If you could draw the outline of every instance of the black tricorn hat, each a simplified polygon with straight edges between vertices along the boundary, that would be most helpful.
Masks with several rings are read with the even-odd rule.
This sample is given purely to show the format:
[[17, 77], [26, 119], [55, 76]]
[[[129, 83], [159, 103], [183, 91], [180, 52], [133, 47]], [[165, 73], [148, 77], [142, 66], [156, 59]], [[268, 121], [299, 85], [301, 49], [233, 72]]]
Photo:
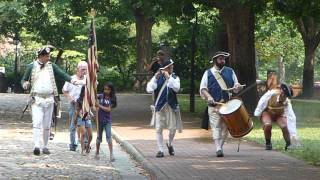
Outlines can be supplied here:
[[292, 88], [287, 85], [288, 84], [282, 83], [281, 83], [280, 87], [281, 89], [288, 98], [289, 96], [289, 98], [293, 96], [293, 92]]
[[230, 55], [230, 53], [221, 51], [217, 51], [213, 56], [210, 61], [210, 63], [213, 63], [215, 59], [216, 58], [220, 56], [229, 57]]
[[54, 49], [54, 47], [52, 46], [48, 46], [44, 47], [38, 50], [37, 53], [38, 56], [43, 55], [50, 54]]

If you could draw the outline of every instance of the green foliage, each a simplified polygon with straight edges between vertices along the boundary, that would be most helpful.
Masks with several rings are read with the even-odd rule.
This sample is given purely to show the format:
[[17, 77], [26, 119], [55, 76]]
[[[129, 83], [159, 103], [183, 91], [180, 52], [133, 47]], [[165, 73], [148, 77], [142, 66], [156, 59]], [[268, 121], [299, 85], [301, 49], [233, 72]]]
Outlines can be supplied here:
[[264, 0], [254, 0], [256, 1], [248, 0], [226, 0], [228, 1], [223, 0], [209, 1], [201, 0], [196, 1], [199, 2], [205, 5], [213, 7], [211, 6], [213, 6], [219, 9], [228, 9], [232, 10], [236, 9], [240, 7], [249, 7], [257, 13], [263, 11], [266, 7], [266, 1]]
[[15, 1], [3, 0], [1, 1], [0, 2], [0, 34], [5, 35], [11, 35], [17, 32], [19, 32], [22, 27], [22, 21], [21, 19], [25, 14], [26, 9], [23, 3], [25, 1]]
[[13, 53], [9, 53], [11, 54], [7, 54], [7, 56], [3, 57], [4, 56], [0, 56], [0, 66], [2, 66], [6, 68], [6, 73], [11, 72], [15, 71], [14, 70], [14, 59], [15, 57]]
[[312, 17], [318, 21], [319, 23], [320, 21], [320, 1], [318, 0], [273, 0], [274, 7], [277, 11], [278, 9], [280, 13], [284, 14], [292, 19], [296, 19], [301, 17], [305, 18], [308, 17]]
[[[217, 49], [217, 44], [216, 37], [222, 25], [218, 16], [218, 12], [214, 9], [208, 10], [206, 6], [196, 5], [196, 10], [198, 14], [198, 20], [196, 40], [197, 44], [197, 48], [195, 65], [195, 71], [196, 79], [200, 81], [204, 71], [212, 65], [209, 64], [209, 60], [213, 53], [213, 50]], [[175, 72], [179, 75], [181, 79], [189, 79], [190, 75], [191, 49], [191, 35], [195, 20], [194, 17], [188, 17], [182, 16], [180, 17], [172, 17], [168, 18], [168, 22], [171, 27], [169, 31], [161, 36], [162, 41], [168, 41], [173, 50], [173, 57], [172, 57], [175, 62]]]
[[301, 36], [298, 32], [294, 25], [290, 20], [286, 18], [281, 16], [276, 16], [272, 11], [268, 10], [263, 13], [257, 15], [256, 28], [255, 34], [256, 38], [255, 44], [258, 61], [258, 67], [259, 77], [266, 77], [266, 71], [269, 69], [278, 70], [278, 62], [280, 58], [283, 58], [283, 61], [286, 67], [286, 77], [289, 83], [299, 83], [301, 79], [302, 75], [303, 64], [304, 54], [304, 48]]
[[80, 18], [78, 18], [73, 15], [71, 10], [69, 1], [44, 1], [29, 1], [26, 5], [28, 9], [26, 15], [24, 19], [26, 29], [31, 32], [35, 33], [39, 36], [35, 36], [36, 40], [41, 42], [45, 44], [49, 43], [55, 47], [64, 48], [72, 41], [75, 36], [77, 32], [78, 28], [82, 27], [86, 23]]
[[[201, 118], [203, 115], [203, 113], [207, 105], [206, 101], [199, 96], [196, 96], [195, 99], [195, 111], [194, 116], [198, 118]], [[180, 106], [181, 112], [185, 112], [185, 113], [189, 112], [190, 103], [189, 99], [190, 97], [188, 95], [182, 94], [178, 96], [178, 101]]]
[[[209, 60], [213, 53], [219, 49], [218, 37], [224, 29], [218, 10], [213, 8], [215, 3], [208, 1], [181, 0], [163, 1], [132, 0], [128, 1], [118, 0], [113, 1], [97, 0], [73, 0], [66, 1], [60, 0], [56, 1], [42, 0], [38, 1], [0, 1], [0, 34], [12, 36], [18, 30], [22, 39], [21, 56], [23, 66], [35, 59], [35, 53], [38, 48], [49, 43], [57, 48], [61, 48], [65, 51], [61, 57], [71, 65], [71, 72], [73, 72], [77, 62], [86, 58], [87, 50], [87, 40], [89, 24], [91, 20], [89, 13], [93, 8], [97, 11], [95, 19], [96, 25], [99, 63], [103, 67], [99, 75], [101, 79], [117, 81], [119, 86], [127, 88], [133, 79], [132, 73], [135, 71], [136, 63], [135, 20], [134, 16], [138, 12], [153, 18], [156, 23], [152, 31], [154, 53], [158, 48], [159, 42], [168, 41], [172, 49], [173, 59], [175, 63], [175, 70], [182, 80], [184, 93], [188, 92], [189, 88], [191, 49], [191, 36], [195, 21], [196, 12], [198, 17], [197, 34], [196, 40], [197, 44], [195, 76], [198, 83], [201, 79], [203, 72], [210, 67]], [[259, 72], [260, 76], [265, 76], [266, 69], [277, 69], [277, 62], [280, 56], [284, 58], [287, 77], [290, 82], [299, 82], [302, 76], [303, 62], [303, 46], [300, 35], [289, 17], [280, 16], [271, 11], [271, 0], [267, 4], [263, 1], [232, 0], [234, 1], [214, 1], [231, 5], [251, 5], [258, 14], [255, 33]], [[13, 70], [14, 57], [8, 56], [5, 61], [7, 69]], [[317, 1], [312, 1], [305, 7], [316, 9], [318, 5]], [[277, 3], [287, 3], [285, 7], [291, 7], [292, 3], [288, 1], [282, 0]], [[315, 68], [316, 78], [320, 75], [319, 68]], [[58, 52], [54, 52], [51, 59], [55, 59]], [[312, 9], [308, 14], [316, 13]], [[297, 0], [291, 2], [300, 4]], [[65, 63], [61, 64], [64, 69]], [[124, 80], [126, 83], [119, 83]]]

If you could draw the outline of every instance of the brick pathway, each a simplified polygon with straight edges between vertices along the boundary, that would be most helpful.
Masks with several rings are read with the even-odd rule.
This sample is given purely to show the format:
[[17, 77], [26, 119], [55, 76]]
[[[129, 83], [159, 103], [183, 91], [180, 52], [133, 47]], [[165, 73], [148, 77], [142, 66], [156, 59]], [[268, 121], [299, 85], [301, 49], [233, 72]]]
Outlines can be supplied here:
[[[120, 135], [122, 141], [131, 143], [144, 158], [143, 162], [148, 162], [148, 167], [158, 179], [232, 179], [286, 179], [290, 180], [295, 179], [320, 179], [320, 168], [309, 165], [304, 162], [275, 151], [265, 151], [263, 147], [252, 143], [244, 142], [241, 143], [240, 152], [236, 151], [238, 142], [230, 139], [224, 147], [225, 157], [221, 158], [215, 157], [215, 150], [210, 138], [211, 134], [210, 131], [203, 130], [199, 128], [200, 119], [184, 114], [183, 119], [185, 128], [182, 134], [177, 133], [174, 143], [176, 155], [171, 157], [165, 151], [165, 157], [159, 159], [154, 157], [157, 151], [155, 136], [155, 130], [148, 126], [151, 115], [149, 108], [151, 101], [151, 95], [135, 95], [123, 94], [118, 96], [119, 105], [113, 112], [113, 129], [116, 134]], [[167, 139], [167, 133], [164, 138]]]
[[0, 179], [130, 179], [146, 179], [145, 172], [136, 162], [132, 160], [128, 154], [124, 152], [118, 144], [114, 142], [114, 150], [116, 161], [112, 163], [109, 162], [109, 154], [106, 143], [104, 138], [101, 148], [101, 160], [98, 161], [94, 159], [96, 132], [93, 133], [92, 149], [89, 156], [81, 156], [79, 150], [76, 152], [69, 151], [68, 145], [69, 143], [69, 133], [66, 123], [66, 102], [63, 97], [63, 107], [64, 113], [62, 118], [59, 122], [58, 131], [53, 141], [49, 142], [50, 155], [33, 156], [32, 126], [29, 112], [26, 112], [24, 117], [21, 121], [18, 118], [24, 105], [27, 100], [27, 95], [0, 94]]

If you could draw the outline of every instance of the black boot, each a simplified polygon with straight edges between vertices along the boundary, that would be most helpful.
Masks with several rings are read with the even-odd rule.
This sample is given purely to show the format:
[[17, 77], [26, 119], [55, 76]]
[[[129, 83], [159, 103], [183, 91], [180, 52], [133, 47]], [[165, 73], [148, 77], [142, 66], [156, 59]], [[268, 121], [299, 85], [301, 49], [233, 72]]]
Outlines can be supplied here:
[[43, 148], [42, 152], [43, 150], [43, 154], [45, 154], [49, 155], [50, 154], [50, 150], [49, 152], [48, 148]]
[[174, 153], [174, 149], [172, 145], [170, 147], [168, 143], [167, 142], [166, 146], [167, 144], [168, 151], [171, 156], [174, 156], [175, 152]]
[[266, 147], [265, 150], [272, 150], [272, 143], [270, 142], [271, 143], [266, 143]]
[[33, 152], [35, 156], [36, 155], [39, 156], [40, 154], [40, 149], [39, 148], [35, 148]]
[[158, 153], [156, 155], [157, 158], [161, 158], [164, 157], [164, 153], [160, 151], [158, 151]]
[[54, 138], [54, 134], [50, 132], [50, 135], [49, 140], [53, 140]]
[[222, 150], [219, 150], [216, 152], [216, 156], [219, 157], [224, 157], [223, 151]]
[[272, 150], [272, 144], [270, 139], [266, 139], [266, 146], [265, 150]]

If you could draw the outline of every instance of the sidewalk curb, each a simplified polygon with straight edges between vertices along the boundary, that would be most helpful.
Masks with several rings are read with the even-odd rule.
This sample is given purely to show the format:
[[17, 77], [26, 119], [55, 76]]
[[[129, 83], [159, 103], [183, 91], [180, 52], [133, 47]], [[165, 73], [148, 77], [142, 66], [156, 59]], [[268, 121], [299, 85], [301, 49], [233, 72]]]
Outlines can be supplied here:
[[128, 141], [124, 140], [123, 139], [114, 129], [113, 127], [112, 130], [112, 136], [126, 151], [128, 153], [139, 163], [140, 163], [145, 170], [151, 175], [151, 179], [171, 179], [163, 173], [159, 168], [155, 166], [151, 163], [131, 144]]

